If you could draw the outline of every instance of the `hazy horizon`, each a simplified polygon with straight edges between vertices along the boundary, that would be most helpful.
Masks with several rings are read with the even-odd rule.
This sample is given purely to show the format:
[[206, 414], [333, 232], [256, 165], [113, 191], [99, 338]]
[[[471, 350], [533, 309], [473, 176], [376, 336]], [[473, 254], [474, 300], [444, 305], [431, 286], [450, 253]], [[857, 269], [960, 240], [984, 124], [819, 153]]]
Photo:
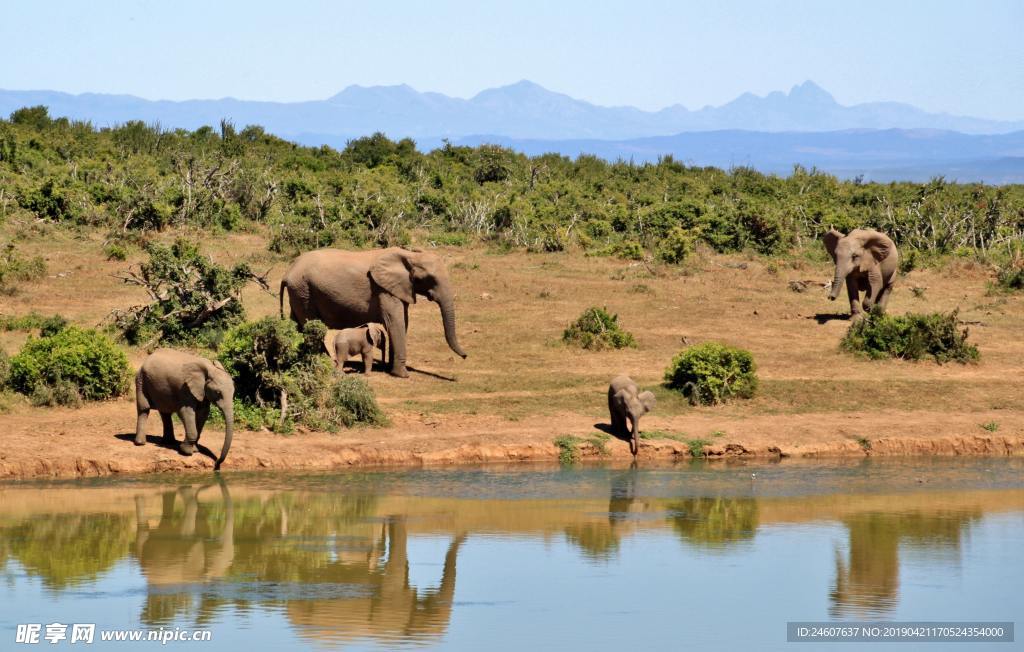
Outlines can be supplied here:
[[290, 102], [324, 99], [349, 86], [408, 85], [417, 90], [468, 99], [480, 91], [527, 79], [551, 90], [601, 106], [632, 106], [652, 112], [678, 103], [692, 110], [724, 104], [747, 92], [762, 96], [812, 80], [845, 105], [894, 100], [929, 111], [1001, 120], [1024, 119], [1024, 43], [1017, 34], [1024, 21], [1024, 4], [1006, 0], [990, 0], [969, 5], [950, 1], [891, 5], [874, 0], [850, 6], [827, 3], [734, 1], [709, 7], [660, 1], [611, 3], [596, 10], [582, 0], [550, 4], [534, 1], [499, 7], [462, 0], [431, 4], [410, 2], [374, 6], [317, 0], [285, 6], [267, 1], [206, 4], [188, 0], [169, 6], [151, 0], [85, 5], [66, 0], [9, 3], [0, 30], [0, 55], [19, 64], [0, 71], [0, 89], [132, 95], [150, 100], [233, 99]]

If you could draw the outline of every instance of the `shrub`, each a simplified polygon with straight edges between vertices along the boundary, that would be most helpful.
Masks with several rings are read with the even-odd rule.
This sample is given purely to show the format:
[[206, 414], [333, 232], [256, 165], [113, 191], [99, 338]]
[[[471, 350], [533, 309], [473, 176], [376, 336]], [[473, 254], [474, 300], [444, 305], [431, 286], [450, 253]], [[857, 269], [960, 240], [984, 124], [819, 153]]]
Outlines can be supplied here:
[[686, 230], [679, 227], [672, 227], [659, 245], [657, 251], [657, 256], [660, 261], [670, 264], [682, 264], [693, 252], [695, 239], [691, 233]]
[[25, 331], [39, 329], [42, 336], [51, 335], [64, 328], [68, 323], [66, 319], [59, 315], [53, 315], [46, 317], [34, 311], [27, 315], [17, 316], [0, 316], [0, 330], [9, 331]]
[[53, 390], [56, 402], [71, 401], [72, 388], [82, 400], [102, 400], [122, 395], [129, 387], [130, 369], [127, 357], [108, 337], [96, 331], [69, 326], [47, 336], [29, 340], [18, 354], [11, 359], [9, 384], [17, 391], [30, 396], [43, 395], [47, 390], [38, 388], [42, 386]]
[[1012, 291], [1020, 291], [1024, 290], [1024, 266], [1008, 266], [1001, 269], [997, 277], [997, 286], [1003, 290]]
[[618, 349], [637, 346], [634, 336], [620, 327], [617, 321], [617, 315], [609, 314], [606, 308], [591, 307], [584, 311], [580, 317], [564, 331], [562, 340], [567, 343], [575, 343], [586, 349], [600, 350], [608, 347]]
[[8, 383], [10, 374], [10, 358], [6, 352], [6, 351], [0, 348], [0, 390], [6, 387]]
[[253, 273], [247, 265], [239, 264], [229, 271], [200, 253], [196, 245], [183, 239], [179, 239], [169, 246], [153, 243], [145, 247], [150, 260], [120, 277], [127, 283], [143, 287], [152, 298], [152, 302], [113, 313], [113, 322], [129, 343], [138, 344], [146, 341], [159, 342], [211, 342], [225, 329], [244, 320], [244, 311], [239, 296], [243, 287], [249, 282], [254, 281], [266, 287], [265, 281]]
[[[236, 382], [236, 398], [244, 407], [242, 411], [248, 421], [277, 429], [290, 429], [292, 423], [299, 423], [312, 429], [330, 431], [359, 424], [380, 425], [386, 421], [369, 386], [360, 378], [338, 376], [324, 351], [323, 340], [327, 330], [322, 322], [315, 320], [306, 323], [301, 333], [292, 321], [270, 317], [242, 324], [228, 331], [221, 343], [219, 358]], [[287, 396], [287, 407], [282, 402], [282, 396]]]
[[46, 273], [46, 265], [42, 257], [25, 258], [19, 255], [13, 243], [7, 243], [0, 252], [0, 293], [10, 294], [15, 291], [15, 283], [37, 280]]
[[931, 356], [939, 363], [954, 361], [964, 363], [978, 360], [979, 352], [975, 346], [967, 343], [968, 329], [960, 329], [957, 310], [950, 313], [911, 314], [899, 316], [886, 315], [873, 310], [868, 316], [853, 323], [840, 344], [843, 349], [851, 352], [867, 354], [871, 359], [894, 358], [916, 360]]
[[667, 387], [681, 391], [694, 404], [714, 405], [735, 398], [751, 398], [757, 390], [756, 365], [749, 351], [714, 342], [708, 342], [685, 349], [675, 356], [664, 374]]

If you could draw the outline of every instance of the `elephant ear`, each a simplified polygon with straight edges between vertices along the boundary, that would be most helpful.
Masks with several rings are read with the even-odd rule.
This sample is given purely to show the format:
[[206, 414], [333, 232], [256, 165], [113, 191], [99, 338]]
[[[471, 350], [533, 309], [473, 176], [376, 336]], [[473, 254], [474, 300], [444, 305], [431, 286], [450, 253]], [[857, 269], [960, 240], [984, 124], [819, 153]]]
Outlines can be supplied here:
[[649, 412], [655, 407], [656, 401], [655, 395], [650, 391], [644, 391], [638, 395], [638, 398], [645, 407], [646, 412]]
[[839, 242], [845, 235], [831, 227], [829, 232], [824, 235], [823, 240], [826, 249], [835, 264], [836, 261], [836, 249]]
[[206, 365], [200, 362], [188, 362], [182, 365], [182, 370], [184, 383], [190, 394], [198, 402], [205, 401], [206, 387], [209, 377]]
[[892, 251], [894, 247], [894, 243], [886, 236], [877, 232], [871, 232], [870, 236], [865, 239], [864, 246], [872, 255], [876, 261], [880, 262], [886, 259]]
[[381, 256], [371, 267], [369, 273], [374, 282], [386, 291], [407, 304], [416, 302], [413, 286], [409, 261], [402, 251], [392, 251]]

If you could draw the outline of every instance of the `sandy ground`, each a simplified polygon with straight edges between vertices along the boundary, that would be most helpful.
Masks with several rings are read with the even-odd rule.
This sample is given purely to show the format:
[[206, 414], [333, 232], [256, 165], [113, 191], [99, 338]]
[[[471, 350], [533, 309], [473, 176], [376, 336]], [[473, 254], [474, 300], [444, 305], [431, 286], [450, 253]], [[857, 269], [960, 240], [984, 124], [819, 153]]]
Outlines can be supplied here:
[[[983, 357], [974, 365], [864, 360], [839, 351], [838, 344], [849, 323], [841, 318], [846, 302], [828, 302], [820, 286], [830, 277], [830, 264], [817, 260], [703, 255], [685, 268], [650, 269], [636, 263], [571, 254], [494, 254], [482, 248], [442, 249], [458, 289], [460, 340], [471, 356], [462, 361], [445, 348], [437, 308], [423, 299], [411, 309], [409, 360], [413, 377], [404, 380], [373, 372], [368, 378], [392, 424], [385, 428], [358, 428], [336, 434], [299, 431], [291, 435], [237, 431], [224, 471], [262, 469], [334, 469], [362, 465], [419, 465], [557, 459], [557, 436], [579, 436], [581, 458], [628, 458], [627, 443], [612, 439], [603, 455], [595, 438], [607, 420], [605, 392], [609, 378], [624, 371], [658, 394], [658, 407], [643, 422], [640, 460], [688, 457], [693, 440], [702, 440], [708, 457], [757, 456], [792, 457], [890, 455], [1024, 455], [1024, 297], [992, 294], [987, 287], [992, 271], [970, 263], [953, 263], [937, 270], [915, 271], [901, 279], [889, 309], [894, 312], [958, 309]], [[150, 417], [150, 446], [133, 447], [134, 407], [129, 397], [76, 409], [31, 407], [20, 397], [6, 396], [0, 414], [0, 478], [64, 477], [176, 471], [210, 472], [213, 459], [201, 454], [189, 458], [155, 443], [160, 418]], [[24, 237], [18, 247], [48, 259], [48, 277], [0, 299], [0, 314], [59, 313], [78, 323], [94, 327], [111, 311], [142, 300], [138, 293], [112, 276], [130, 263], [103, 260], [101, 239], [55, 232]], [[760, 388], [756, 398], [723, 406], [694, 408], [658, 384], [670, 358], [686, 344], [716, 339], [752, 350], [758, 365]], [[560, 343], [563, 328], [590, 305], [606, 305], [638, 339], [638, 349], [586, 353]], [[222, 263], [245, 259], [260, 269], [270, 268], [273, 287], [289, 262], [267, 255], [262, 234], [245, 234], [203, 240], [207, 251]], [[243, 296], [250, 318], [276, 313], [276, 298], [252, 288]], [[0, 331], [0, 347], [13, 354], [29, 334]], [[222, 434], [210, 427], [200, 443], [219, 452]], [[811, 289], [800, 294], [789, 289], [789, 280], [811, 280]], [[137, 366], [146, 352], [132, 349], [129, 356]]]

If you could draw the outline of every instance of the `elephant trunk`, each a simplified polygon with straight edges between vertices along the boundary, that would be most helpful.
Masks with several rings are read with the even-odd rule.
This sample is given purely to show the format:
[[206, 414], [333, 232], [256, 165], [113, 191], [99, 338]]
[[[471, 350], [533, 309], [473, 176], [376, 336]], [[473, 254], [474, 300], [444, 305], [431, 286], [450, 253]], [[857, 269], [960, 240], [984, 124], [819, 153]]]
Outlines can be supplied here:
[[630, 451], [633, 456], [636, 457], [638, 452], [638, 443], [639, 435], [638, 418], [632, 419], [632, 424], [630, 444]]
[[214, 470], [218, 470], [228, 455], [232, 441], [233, 431], [233, 400], [230, 398], [225, 398], [218, 402], [217, 405], [223, 414], [225, 423], [225, 434], [221, 453], [218, 460], [216, 461]]
[[829, 296], [830, 300], [836, 300], [843, 287], [844, 281], [848, 273], [846, 266], [837, 264]]
[[456, 332], [454, 303], [450, 295], [446, 295], [438, 299], [439, 305], [442, 317], [445, 336], [446, 341], [451, 350], [463, 358], [468, 356], [459, 344]]

